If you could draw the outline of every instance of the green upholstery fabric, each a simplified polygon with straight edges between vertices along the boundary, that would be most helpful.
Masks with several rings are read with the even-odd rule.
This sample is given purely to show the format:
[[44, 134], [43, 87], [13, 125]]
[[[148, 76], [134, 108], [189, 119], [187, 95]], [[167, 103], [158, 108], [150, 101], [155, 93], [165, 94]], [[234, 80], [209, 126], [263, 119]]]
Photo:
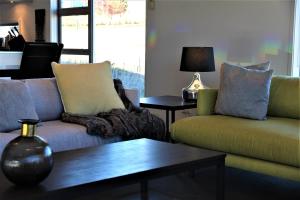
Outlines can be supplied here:
[[197, 108], [197, 114], [200, 115], [210, 115], [214, 113], [214, 110], [217, 97], [218, 91], [217, 89], [201, 89], [198, 91]]
[[300, 121], [295, 119], [269, 117], [268, 120], [262, 121], [254, 120], [218, 115], [209, 115], [207, 116], [197, 116], [185, 118], [177, 121], [171, 126], [171, 135], [174, 140], [183, 143], [204, 148], [222, 151], [229, 153], [251, 157], [279, 163], [300, 167], [300, 148], [299, 139]]
[[300, 78], [298, 77], [277, 76], [272, 78], [271, 86], [270, 91], [270, 97], [269, 102], [268, 115], [272, 116], [283, 117], [293, 118], [300, 119]]
[[272, 78], [268, 111], [268, 119], [264, 121], [260, 121], [219, 115], [213, 115], [218, 91], [214, 89], [204, 89], [199, 91], [198, 95], [197, 110], [198, 116], [182, 119], [175, 122], [171, 127], [171, 136], [176, 141], [197, 147], [223, 151], [230, 154], [226, 158], [226, 165], [269, 175], [300, 181], [300, 98], [300, 78], [295, 78], [283, 76], [277, 76]]
[[268, 175], [292, 180], [296, 181], [300, 181], [300, 168], [286, 165], [284, 165], [272, 162], [245, 157], [229, 154], [228, 153], [225, 160], [226, 166], [238, 168], [254, 172], [262, 173]]

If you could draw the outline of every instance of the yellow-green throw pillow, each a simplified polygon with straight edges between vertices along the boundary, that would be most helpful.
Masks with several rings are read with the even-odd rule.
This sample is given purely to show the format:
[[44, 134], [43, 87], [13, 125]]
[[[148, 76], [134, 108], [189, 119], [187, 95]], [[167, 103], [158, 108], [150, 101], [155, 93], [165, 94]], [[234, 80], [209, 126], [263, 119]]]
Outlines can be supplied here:
[[54, 75], [55, 75], [63, 104], [65, 112], [76, 114], [90, 115], [94, 115], [100, 112], [107, 112], [115, 108], [119, 108], [124, 109], [124, 106], [114, 87], [111, 71], [111, 63], [107, 61], [102, 63], [88, 64], [58, 64], [52, 61], [52, 66]]

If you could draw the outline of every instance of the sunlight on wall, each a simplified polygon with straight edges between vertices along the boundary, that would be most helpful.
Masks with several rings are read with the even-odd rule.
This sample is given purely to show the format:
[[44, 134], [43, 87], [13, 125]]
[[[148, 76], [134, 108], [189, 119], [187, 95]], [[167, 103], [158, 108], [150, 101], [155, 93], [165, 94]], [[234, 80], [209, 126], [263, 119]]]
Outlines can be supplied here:
[[216, 65], [219, 66], [224, 62], [227, 60], [227, 53], [224, 49], [218, 48], [214, 48], [214, 56]]
[[150, 48], [154, 48], [156, 46], [157, 38], [157, 34], [156, 30], [152, 29], [151, 29], [148, 34], [148, 39], [147, 37], [148, 45]]
[[279, 50], [281, 46], [280, 41], [277, 40], [272, 38], [269, 38], [265, 39], [265, 40], [260, 48], [260, 53], [263, 55], [278, 55]]
[[[270, 60], [272, 64], [272, 59], [278, 58], [284, 55], [291, 55], [293, 46], [291, 41], [284, 46], [280, 40], [270, 36], [263, 39], [263, 41], [252, 46], [253, 49], [245, 52], [241, 52], [239, 51], [245, 47], [233, 48], [227, 43], [211, 45], [214, 46], [214, 50], [215, 62], [217, 66], [220, 66], [223, 62], [227, 62], [233, 64], [245, 65], [258, 63], [263, 62]], [[246, 44], [242, 46], [247, 46]]]
[[290, 54], [294, 53], [293, 52], [293, 44], [291, 40], [288, 45], [286, 45], [285, 51]]
[[20, 32], [26, 40], [31, 40], [33, 36], [30, 33], [30, 28], [26, 27], [26, 24], [24, 23], [28, 23], [27, 20], [31, 18], [30, 13], [32, 12], [32, 8], [30, 6], [31, 4], [28, 5], [24, 3], [25, 4], [15, 4], [13, 8], [13, 13], [12, 11], [11, 19], [14, 20], [16, 19], [19, 24], [19, 28]]

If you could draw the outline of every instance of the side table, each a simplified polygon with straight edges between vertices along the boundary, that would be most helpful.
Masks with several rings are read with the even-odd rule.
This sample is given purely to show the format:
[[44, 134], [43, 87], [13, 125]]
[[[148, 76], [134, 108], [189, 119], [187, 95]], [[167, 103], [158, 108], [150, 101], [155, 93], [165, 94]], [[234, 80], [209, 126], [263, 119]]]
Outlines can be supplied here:
[[166, 131], [168, 139], [170, 138], [169, 127], [169, 113], [171, 110], [171, 122], [172, 124], [175, 120], [175, 111], [189, 109], [198, 107], [197, 106], [197, 102], [186, 102], [179, 96], [170, 96], [167, 95], [163, 96], [154, 96], [150, 97], [140, 98], [140, 107], [156, 109], [165, 110], [166, 112]]

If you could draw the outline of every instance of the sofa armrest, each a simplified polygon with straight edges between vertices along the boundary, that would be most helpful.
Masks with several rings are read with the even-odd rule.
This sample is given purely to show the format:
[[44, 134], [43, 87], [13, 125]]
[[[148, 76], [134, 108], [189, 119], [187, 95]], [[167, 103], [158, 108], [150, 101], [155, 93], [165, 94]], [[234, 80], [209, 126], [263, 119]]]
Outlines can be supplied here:
[[139, 107], [139, 91], [136, 89], [125, 89], [125, 93], [128, 98], [135, 106]]
[[210, 115], [214, 114], [214, 110], [217, 97], [218, 91], [219, 90], [215, 89], [208, 88], [206, 89], [200, 89], [198, 92], [197, 109], [197, 115]]

